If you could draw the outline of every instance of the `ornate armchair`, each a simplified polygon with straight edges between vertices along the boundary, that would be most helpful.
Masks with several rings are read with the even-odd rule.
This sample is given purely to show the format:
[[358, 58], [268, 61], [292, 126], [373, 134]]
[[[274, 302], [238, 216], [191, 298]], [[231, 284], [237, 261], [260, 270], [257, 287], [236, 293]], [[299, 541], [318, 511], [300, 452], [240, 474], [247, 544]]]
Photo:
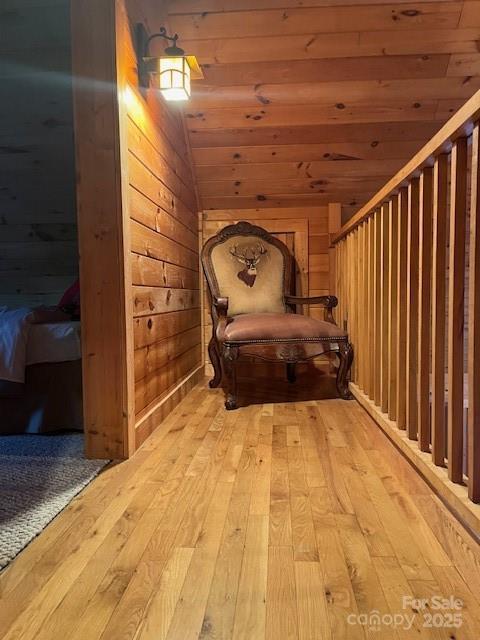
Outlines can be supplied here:
[[[207, 241], [202, 250], [201, 258], [210, 293], [213, 329], [208, 351], [215, 372], [209, 387], [218, 387], [224, 378], [226, 396], [225, 407], [233, 410], [237, 407], [236, 362], [240, 355], [254, 356], [267, 361], [285, 362], [288, 382], [295, 382], [295, 363], [307, 361], [324, 353], [336, 353], [339, 359], [336, 383], [340, 398], [349, 399], [348, 376], [353, 357], [353, 350], [346, 333], [334, 324], [332, 309], [339, 303], [334, 295], [305, 298], [291, 295], [293, 264], [292, 257], [287, 247], [264, 229], [244, 221], [225, 228]], [[320, 303], [325, 309], [323, 321], [295, 313], [297, 305]]]

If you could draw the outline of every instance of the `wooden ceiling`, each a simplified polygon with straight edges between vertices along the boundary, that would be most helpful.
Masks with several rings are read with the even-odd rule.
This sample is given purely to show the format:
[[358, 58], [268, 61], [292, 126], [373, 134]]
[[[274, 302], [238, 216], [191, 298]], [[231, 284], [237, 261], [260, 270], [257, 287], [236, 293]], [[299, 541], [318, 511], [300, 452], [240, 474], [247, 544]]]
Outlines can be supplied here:
[[169, 9], [169, 28], [179, 34], [182, 48], [196, 55], [203, 68], [205, 79], [194, 83], [192, 99], [184, 109], [202, 207], [224, 209], [275, 206], [318, 205], [333, 201], [343, 202], [346, 217], [359, 208], [401, 167], [480, 86], [480, 0], [438, 0], [434, 2], [335, 0], [172, 0]]

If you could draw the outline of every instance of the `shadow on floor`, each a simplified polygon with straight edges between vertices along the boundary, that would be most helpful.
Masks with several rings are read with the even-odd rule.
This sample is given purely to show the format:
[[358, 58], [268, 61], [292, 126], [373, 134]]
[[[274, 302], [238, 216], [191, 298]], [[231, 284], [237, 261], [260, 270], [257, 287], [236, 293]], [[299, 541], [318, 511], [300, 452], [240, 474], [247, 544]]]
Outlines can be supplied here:
[[252, 376], [247, 376], [243, 373], [238, 378], [238, 407], [254, 404], [296, 402], [321, 400], [338, 398], [335, 375], [311, 367], [297, 372], [297, 379], [295, 383], [290, 383], [280, 374], [270, 377], [255, 377], [253, 369]]

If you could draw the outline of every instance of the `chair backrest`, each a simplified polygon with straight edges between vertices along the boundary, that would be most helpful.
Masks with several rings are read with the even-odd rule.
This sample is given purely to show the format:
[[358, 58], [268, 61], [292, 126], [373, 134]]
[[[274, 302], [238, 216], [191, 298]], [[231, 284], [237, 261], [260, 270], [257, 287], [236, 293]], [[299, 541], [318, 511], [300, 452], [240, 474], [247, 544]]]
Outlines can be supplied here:
[[217, 297], [227, 297], [229, 301], [228, 314], [232, 316], [248, 313], [274, 312], [279, 313], [287, 312], [284, 300], [285, 294], [291, 294], [292, 272], [292, 257], [286, 245], [262, 228], [243, 221], [226, 227], [207, 241], [202, 250], [202, 264], [211, 294]]

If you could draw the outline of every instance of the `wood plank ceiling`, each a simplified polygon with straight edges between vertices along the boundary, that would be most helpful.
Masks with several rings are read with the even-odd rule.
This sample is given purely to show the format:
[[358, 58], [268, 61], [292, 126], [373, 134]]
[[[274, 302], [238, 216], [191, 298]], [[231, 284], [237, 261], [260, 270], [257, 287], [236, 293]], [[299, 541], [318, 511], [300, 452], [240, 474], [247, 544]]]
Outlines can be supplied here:
[[206, 79], [194, 83], [192, 98], [184, 110], [203, 209], [319, 205], [334, 201], [342, 201], [346, 218], [361, 206], [426, 142], [464, 101], [480, 88], [480, 2], [476, 0], [439, 0], [432, 2], [336, 0], [174, 0], [169, 7], [169, 28], [178, 33], [185, 51], [197, 55]]

